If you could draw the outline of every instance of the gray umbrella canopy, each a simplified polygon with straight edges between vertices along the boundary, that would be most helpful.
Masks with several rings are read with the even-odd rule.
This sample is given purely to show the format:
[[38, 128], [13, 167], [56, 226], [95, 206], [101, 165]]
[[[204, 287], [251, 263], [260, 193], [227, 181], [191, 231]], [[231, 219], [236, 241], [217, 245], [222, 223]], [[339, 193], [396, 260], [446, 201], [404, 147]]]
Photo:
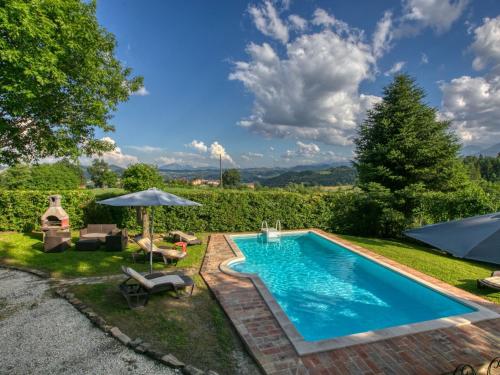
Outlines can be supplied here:
[[127, 206], [131, 207], [142, 206], [142, 207], [149, 206], [201, 206], [201, 204], [194, 202], [160, 190], [153, 188], [146, 190], [132, 193], [112, 198], [97, 202], [96, 203], [114, 206]]
[[153, 207], [152, 212], [151, 219], [150, 242], [151, 246], [150, 253], [150, 273], [152, 273], [153, 243], [154, 208], [157, 206], [202, 206], [200, 204], [154, 188], [146, 190], [132, 193], [100, 201], [96, 203], [113, 206], [138, 207]]
[[500, 264], [500, 213], [495, 213], [484, 215], [476, 216], [463, 219], [429, 225], [419, 228], [410, 230], [403, 232], [407, 236], [413, 238], [447, 252], [457, 257], [498, 264]]

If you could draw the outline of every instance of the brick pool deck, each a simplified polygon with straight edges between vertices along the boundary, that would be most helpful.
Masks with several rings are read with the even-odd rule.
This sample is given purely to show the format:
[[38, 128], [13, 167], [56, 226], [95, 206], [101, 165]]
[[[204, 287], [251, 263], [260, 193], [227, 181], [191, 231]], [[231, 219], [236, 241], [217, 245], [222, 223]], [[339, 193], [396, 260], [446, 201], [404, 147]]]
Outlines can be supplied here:
[[[407, 374], [432, 375], [452, 372], [458, 364], [467, 363], [482, 369], [482, 373], [493, 358], [500, 355], [500, 319], [495, 319], [392, 338], [366, 344], [362, 344], [308, 355], [299, 356], [257, 289], [251, 279], [231, 276], [220, 271], [219, 264], [236, 256], [223, 234], [213, 234], [210, 238], [201, 272], [202, 276], [231, 320], [240, 336], [250, 352], [266, 374], [273, 375], [297, 375], [308, 374], [315, 375], [338, 374], [394, 374], [403, 375]], [[500, 307], [476, 296], [348, 242], [334, 235], [318, 230], [316, 231], [339, 243], [347, 245], [359, 251], [434, 284], [457, 296], [479, 304], [500, 313]]]

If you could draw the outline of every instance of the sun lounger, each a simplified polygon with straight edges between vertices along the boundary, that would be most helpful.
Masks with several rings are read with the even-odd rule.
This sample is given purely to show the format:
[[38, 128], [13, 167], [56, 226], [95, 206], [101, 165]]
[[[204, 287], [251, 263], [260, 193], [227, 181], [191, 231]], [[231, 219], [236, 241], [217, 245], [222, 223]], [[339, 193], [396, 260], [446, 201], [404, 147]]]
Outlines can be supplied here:
[[130, 308], [134, 308], [144, 306], [147, 304], [150, 295], [165, 291], [174, 291], [177, 298], [180, 298], [180, 291], [184, 290], [188, 287], [191, 287], [189, 295], [193, 293], [194, 285], [193, 280], [189, 277], [180, 273], [164, 273], [160, 272], [143, 275], [129, 267], [122, 266], [122, 271], [127, 277], [119, 286], [120, 291], [127, 301]]
[[202, 243], [202, 241], [195, 236], [194, 233], [190, 232], [186, 233], [178, 230], [177, 231], [173, 231], [169, 232], [169, 236], [172, 237], [175, 242], [180, 241], [185, 242], [189, 245], [198, 245]]
[[477, 280], [477, 284], [478, 288], [488, 287], [494, 289], [500, 290], [500, 271], [494, 271], [491, 275], [490, 277], [483, 279], [479, 279]]
[[[163, 258], [165, 264], [177, 264], [177, 262], [187, 256], [187, 252], [165, 247], [157, 247], [153, 242], [153, 256], [159, 256]], [[133, 239], [140, 247], [145, 256], [149, 255], [151, 247], [151, 241], [149, 238], [141, 237], [137, 237]]]

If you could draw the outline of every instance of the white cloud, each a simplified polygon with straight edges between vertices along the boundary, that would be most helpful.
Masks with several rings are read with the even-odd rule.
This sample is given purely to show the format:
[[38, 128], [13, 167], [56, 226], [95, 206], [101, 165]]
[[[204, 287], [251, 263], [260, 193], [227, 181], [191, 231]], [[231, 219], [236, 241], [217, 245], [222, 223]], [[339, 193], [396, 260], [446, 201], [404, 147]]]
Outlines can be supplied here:
[[485, 18], [482, 25], [478, 27], [474, 30], [475, 39], [471, 47], [476, 55], [475, 59], [473, 61], [473, 68], [480, 71], [490, 65], [495, 70], [499, 70], [500, 62], [500, 15], [495, 18]]
[[156, 164], [160, 165], [158, 166], [172, 164], [181, 162], [180, 160], [172, 157], [164, 156], [162, 156], [155, 159]]
[[255, 25], [259, 31], [266, 35], [278, 40], [283, 43], [287, 43], [289, 36], [288, 28], [279, 16], [277, 11], [270, 0], [266, 0], [262, 6], [251, 5], [248, 9], [249, 14], [251, 15]]
[[308, 159], [312, 159], [320, 154], [320, 150], [319, 146], [314, 143], [305, 143], [298, 140], [296, 144], [298, 149], [294, 150], [287, 150], [281, 157], [284, 159], [289, 160], [293, 158]]
[[443, 93], [442, 113], [445, 118], [453, 121], [453, 125], [457, 133], [464, 143], [492, 143], [492, 136], [498, 136], [500, 133], [500, 77], [496, 77], [489, 79], [481, 77], [475, 77], [463, 76], [452, 80], [448, 83], [441, 83], [441, 89]]
[[476, 55], [473, 61], [473, 67], [478, 70], [490, 68], [483, 77], [464, 76], [453, 79], [449, 82], [441, 82], [440, 87], [443, 93], [441, 113], [444, 118], [452, 121], [452, 125], [461, 139], [466, 144], [489, 144], [494, 143], [494, 139], [500, 135], [500, 77], [499, 73], [500, 59], [500, 43], [498, 39], [500, 35], [500, 16], [494, 19], [485, 18], [482, 25], [474, 29], [475, 39], [470, 48]]
[[234, 164], [234, 162], [230, 155], [228, 154], [223, 146], [216, 141], [211, 144], [209, 149], [210, 157], [213, 159], [218, 159], [222, 156], [222, 159]]
[[394, 75], [402, 70], [406, 63], [405, 61], [401, 61], [393, 64], [393, 66], [387, 71], [383, 74], [386, 76]]
[[305, 30], [307, 27], [307, 20], [295, 14], [293, 14], [287, 17], [290, 23], [292, 29], [296, 30], [301, 31]]
[[[111, 144], [115, 147], [113, 151], [106, 152], [101, 155], [94, 155], [93, 158], [103, 159], [105, 161], [109, 164], [116, 165], [122, 167], [127, 167], [128, 165], [138, 163], [139, 161], [137, 157], [132, 155], [124, 154], [120, 148], [116, 146], [115, 140], [109, 137], [104, 137], [100, 140], [107, 142]], [[82, 164], [89, 164], [92, 158], [85, 158], [81, 158]]]
[[[280, 58], [270, 45], [266, 43], [259, 45], [252, 43], [247, 46], [247, 52], [251, 59], [247, 62], [237, 62], [228, 79], [240, 81], [255, 97], [252, 114], [248, 118], [240, 120], [239, 125], [268, 136], [287, 137], [295, 137], [301, 139], [320, 140], [326, 143], [345, 145], [351, 144], [356, 127], [372, 104], [379, 99], [376, 97], [359, 93], [359, 86], [362, 81], [372, 77], [375, 60], [371, 47], [360, 40], [358, 32], [349, 30], [345, 36], [326, 28], [318, 32], [300, 36], [286, 45], [286, 57]], [[329, 23], [329, 15], [321, 12], [315, 12], [315, 23]]]
[[363, 31], [356, 28], [350, 27], [346, 22], [339, 20], [332, 14], [327, 13], [324, 9], [318, 8], [314, 11], [312, 22], [313, 25], [320, 26], [327, 28], [333, 28], [337, 34], [344, 34], [350, 39], [354, 40], [358, 40], [362, 39], [363, 35]]
[[264, 154], [260, 153], [250, 152], [245, 153], [241, 154], [241, 159], [245, 160], [246, 161], [250, 161], [256, 159], [260, 159], [264, 157]]
[[149, 145], [135, 146], [130, 145], [128, 146], [124, 146], [125, 148], [130, 149], [141, 152], [146, 153], [151, 153], [162, 152], [164, 149], [160, 147], [150, 146]]
[[145, 86], [141, 86], [137, 91], [133, 92], [132, 91], [132, 95], [141, 96], [146, 96], [150, 94], [148, 90], [147, 90]]
[[300, 155], [308, 157], [314, 156], [320, 152], [320, 148], [316, 144], [312, 143], [307, 144], [300, 141], [298, 141], [297, 144], [298, 148], [297, 153]]
[[372, 42], [373, 46], [373, 52], [374, 56], [378, 58], [380, 57], [391, 48], [391, 42], [393, 38], [392, 25], [392, 14], [390, 11], [386, 11], [383, 16], [378, 22], [374, 33]]
[[421, 54], [421, 59], [420, 63], [423, 64], [428, 64], [429, 62], [428, 56], [424, 53]]
[[195, 149], [199, 152], [204, 153], [208, 151], [208, 147], [206, 146], [204, 142], [195, 140], [192, 141], [192, 142], [185, 146]]
[[405, 29], [411, 33], [411, 26], [414, 33], [425, 27], [431, 27], [438, 33], [442, 33], [450, 29], [451, 25], [462, 15], [468, 3], [468, 0], [404, 0], [403, 5], [403, 14], [402, 19], [403, 23], [400, 32], [405, 33]]

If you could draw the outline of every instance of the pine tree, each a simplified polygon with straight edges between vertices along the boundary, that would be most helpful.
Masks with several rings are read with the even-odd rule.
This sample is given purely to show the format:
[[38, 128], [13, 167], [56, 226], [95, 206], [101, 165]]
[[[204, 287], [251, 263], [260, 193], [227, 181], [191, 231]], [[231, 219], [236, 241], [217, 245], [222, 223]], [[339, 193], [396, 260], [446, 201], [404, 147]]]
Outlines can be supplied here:
[[357, 169], [361, 187], [366, 186], [370, 183], [377, 183], [394, 192], [418, 185], [420, 189], [435, 191], [450, 191], [457, 190], [469, 181], [462, 164], [458, 158], [459, 144], [455, 136], [450, 130], [450, 122], [437, 120], [437, 110], [424, 103], [425, 93], [410, 76], [402, 74], [395, 77], [392, 83], [385, 88], [382, 101], [374, 106], [360, 127], [358, 136], [355, 141], [356, 147], [355, 165]]

